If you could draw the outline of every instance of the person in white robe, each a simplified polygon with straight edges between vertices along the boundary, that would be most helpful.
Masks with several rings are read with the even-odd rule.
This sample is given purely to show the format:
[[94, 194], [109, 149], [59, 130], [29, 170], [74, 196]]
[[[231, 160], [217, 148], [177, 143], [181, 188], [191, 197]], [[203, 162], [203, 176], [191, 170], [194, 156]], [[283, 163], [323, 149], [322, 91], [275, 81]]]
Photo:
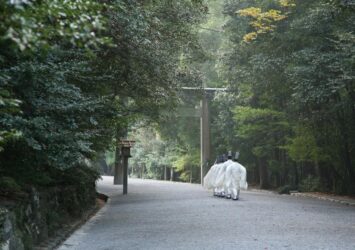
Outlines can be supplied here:
[[233, 200], [237, 200], [239, 199], [240, 189], [242, 189], [247, 190], [248, 186], [246, 178], [247, 178], [247, 175], [246, 168], [237, 162], [236, 161], [237, 155], [234, 160], [233, 162], [230, 158], [228, 161], [228, 165], [226, 169], [225, 175], [224, 188], [226, 191], [226, 198], [232, 198]]
[[233, 164], [232, 157], [232, 153], [233, 152], [229, 151], [226, 157], [227, 157], [226, 161], [220, 167], [217, 176], [215, 184], [217, 189], [220, 190], [220, 195], [218, 196], [222, 197], [231, 198], [231, 195], [228, 191], [226, 183], [230, 179], [227, 173], [228, 166], [231, 164]]
[[214, 182], [215, 184], [215, 181], [218, 170], [219, 167], [222, 162], [219, 161], [221, 160], [217, 158], [216, 162], [214, 164], [210, 169], [206, 175], [205, 175], [203, 183], [204, 187], [210, 190], [210, 189], [214, 189], [214, 196], [216, 193], [216, 188]]
[[[224, 187], [225, 177], [226, 170], [229, 163], [228, 160], [224, 160], [224, 162], [223, 163], [219, 165], [218, 170], [216, 175], [215, 184], [214, 182], [215, 189], [217, 193], [217, 196], [221, 197], [225, 197], [226, 193], [226, 191]], [[226, 159], [226, 157], [227, 156], [223, 155], [223, 158]]]
[[214, 196], [220, 196], [222, 191], [220, 187], [219, 189], [216, 184], [216, 180], [221, 168], [222, 167], [224, 162], [224, 158], [222, 156], [218, 156], [214, 164], [210, 169], [204, 178], [204, 187], [210, 190], [211, 189], [212, 189], [215, 191], [213, 192]]

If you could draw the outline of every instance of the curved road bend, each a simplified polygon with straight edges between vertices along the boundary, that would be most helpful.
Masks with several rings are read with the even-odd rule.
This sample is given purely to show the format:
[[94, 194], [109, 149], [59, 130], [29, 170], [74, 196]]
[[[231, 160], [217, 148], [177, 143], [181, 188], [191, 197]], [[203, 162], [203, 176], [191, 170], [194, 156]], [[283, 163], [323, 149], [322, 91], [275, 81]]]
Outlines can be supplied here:
[[105, 177], [98, 184], [98, 190], [107, 194], [111, 197], [107, 205], [95, 216], [63, 243], [59, 250], [73, 249], [77, 250], [158, 249], [268, 249], [355, 249], [355, 208], [335, 203], [313, 199], [259, 192], [241, 191], [241, 200], [235, 201], [214, 197], [199, 185], [163, 182], [159, 181], [129, 179], [128, 196], [121, 196], [122, 186], [113, 186], [112, 177]]

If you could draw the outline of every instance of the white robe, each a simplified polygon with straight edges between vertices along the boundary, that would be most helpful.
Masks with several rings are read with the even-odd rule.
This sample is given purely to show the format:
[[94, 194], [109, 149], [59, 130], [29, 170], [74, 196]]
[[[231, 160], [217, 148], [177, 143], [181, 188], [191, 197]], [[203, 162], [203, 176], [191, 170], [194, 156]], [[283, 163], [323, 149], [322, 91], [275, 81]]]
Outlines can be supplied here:
[[224, 161], [224, 163], [220, 163], [216, 164], [213, 165], [205, 176], [204, 179], [204, 187], [208, 189], [218, 189], [214, 191], [221, 191], [220, 189], [224, 190], [223, 189], [224, 185], [223, 186], [224, 181], [225, 171], [227, 166]]
[[239, 198], [239, 193], [241, 188], [245, 190], [249, 187], [248, 186], [246, 179], [247, 175], [245, 167], [238, 163], [230, 160], [226, 162], [229, 162], [227, 168], [225, 172], [225, 175], [224, 188], [227, 193], [227, 195], [231, 195], [233, 199], [234, 198]]
[[225, 176], [226, 170], [229, 164], [230, 164], [229, 161], [226, 161], [226, 162], [219, 164], [218, 171], [217, 171], [215, 180], [214, 185], [217, 190], [217, 192], [225, 192], [224, 188]]
[[204, 178], [204, 184], [203, 184], [205, 188], [210, 189], [214, 189], [215, 187], [215, 182], [218, 171], [221, 164], [222, 163], [217, 163], [219, 164], [214, 164], [210, 169]]

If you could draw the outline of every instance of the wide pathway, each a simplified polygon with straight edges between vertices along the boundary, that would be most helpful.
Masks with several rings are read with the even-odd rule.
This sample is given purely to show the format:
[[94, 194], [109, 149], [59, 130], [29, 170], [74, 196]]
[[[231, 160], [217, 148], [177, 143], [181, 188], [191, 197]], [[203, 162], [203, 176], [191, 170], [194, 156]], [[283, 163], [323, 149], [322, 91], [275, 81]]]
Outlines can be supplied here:
[[112, 186], [112, 177], [105, 177], [98, 184], [99, 191], [107, 194], [111, 197], [107, 205], [87, 223], [73, 234], [59, 249], [63, 250], [74, 249], [80, 250], [151, 249], [258, 249], [266, 250], [279, 249], [355, 249], [355, 207], [308, 198], [288, 196], [262, 192], [242, 191], [240, 201], [235, 201], [214, 197], [199, 185], [166, 182], [146, 180], [129, 180], [128, 196], [121, 195], [122, 187]]

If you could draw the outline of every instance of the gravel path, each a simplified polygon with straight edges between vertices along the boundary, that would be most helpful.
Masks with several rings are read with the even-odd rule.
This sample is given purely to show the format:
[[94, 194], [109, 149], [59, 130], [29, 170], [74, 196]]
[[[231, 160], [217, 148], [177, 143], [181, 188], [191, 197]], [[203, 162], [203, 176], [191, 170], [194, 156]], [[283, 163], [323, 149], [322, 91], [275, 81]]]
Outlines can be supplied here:
[[355, 208], [341, 204], [309, 198], [274, 194], [254, 191], [241, 191], [241, 200], [235, 201], [214, 197], [199, 185], [166, 182], [146, 180], [129, 180], [128, 196], [121, 196], [122, 188], [112, 185], [113, 181], [111, 177], [105, 177], [98, 184], [99, 191], [107, 194], [111, 197], [108, 203], [101, 211], [63, 243], [59, 250], [77, 249], [82, 250], [149, 249], [285, 249], [355, 249]]

